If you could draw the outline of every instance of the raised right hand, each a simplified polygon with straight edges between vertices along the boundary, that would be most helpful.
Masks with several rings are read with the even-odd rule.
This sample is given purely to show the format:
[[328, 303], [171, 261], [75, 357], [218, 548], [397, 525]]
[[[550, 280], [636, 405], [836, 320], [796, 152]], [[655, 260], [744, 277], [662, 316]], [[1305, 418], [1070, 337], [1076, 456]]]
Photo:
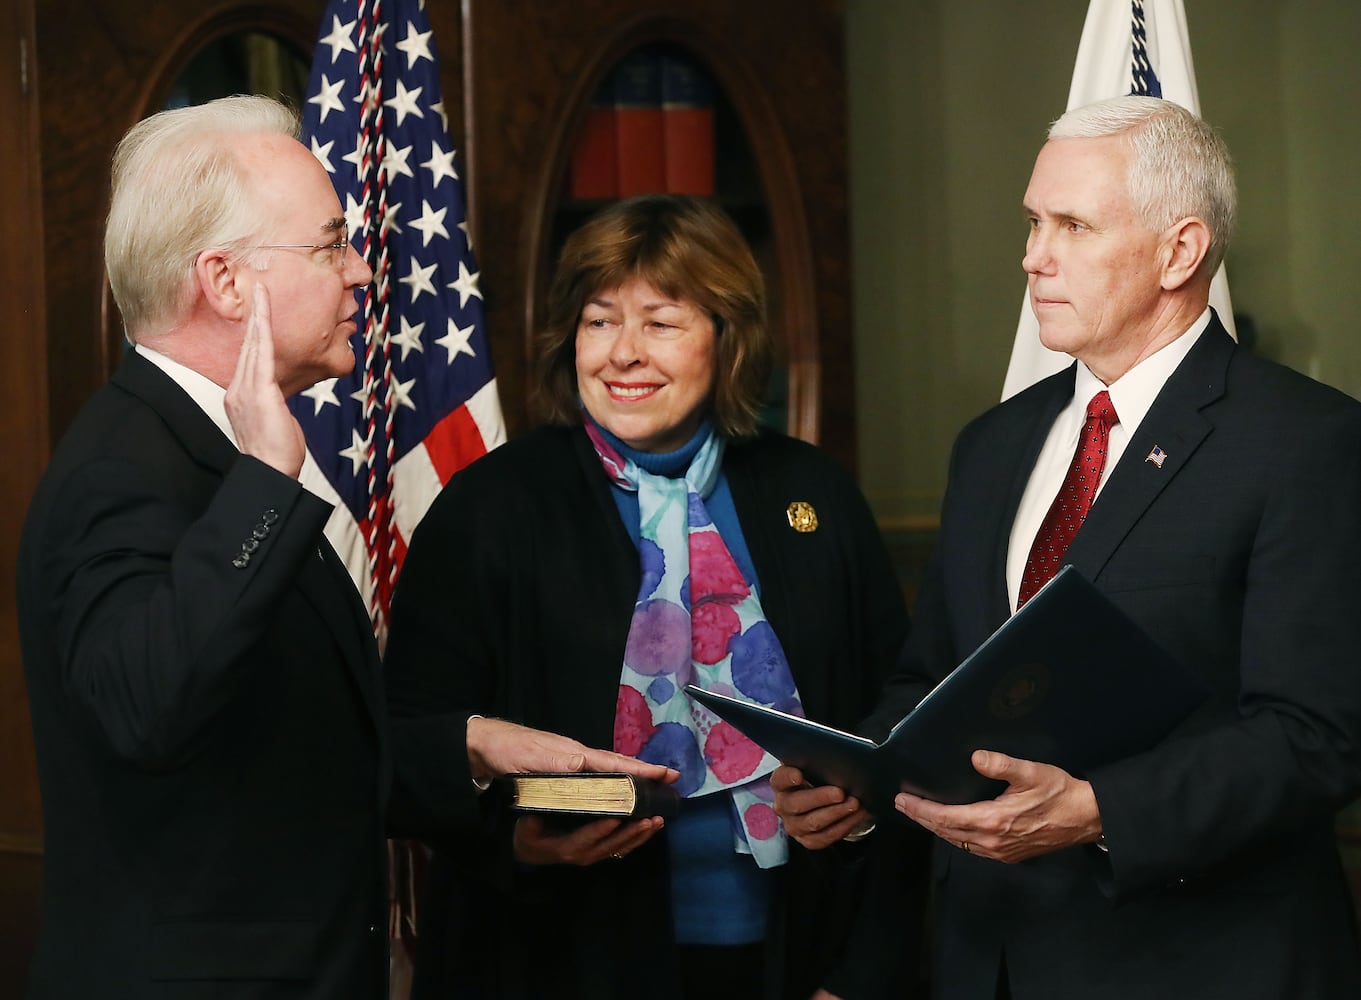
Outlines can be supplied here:
[[253, 289], [251, 309], [235, 371], [226, 391], [225, 406], [228, 418], [242, 453], [253, 456], [295, 480], [300, 473], [305, 454], [305, 439], [301, 426], [288, 407], [276, 380], [274, 348], [268, 293], [262, 284], [257, 283]]

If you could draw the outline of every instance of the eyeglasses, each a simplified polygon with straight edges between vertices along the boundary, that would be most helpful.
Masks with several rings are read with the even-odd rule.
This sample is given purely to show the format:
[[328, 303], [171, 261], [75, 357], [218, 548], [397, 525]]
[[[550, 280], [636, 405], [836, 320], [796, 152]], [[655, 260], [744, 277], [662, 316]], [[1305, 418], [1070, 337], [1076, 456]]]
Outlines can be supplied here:
[[350, 244], [347, 234], [342, 234], [336, 242], [324, 245], [294, 244], [272, 245], [261, 245], [250, 249], [260, 250], [297, 249], [315, 251], [330, 251], [330, 262], [342, 267]]

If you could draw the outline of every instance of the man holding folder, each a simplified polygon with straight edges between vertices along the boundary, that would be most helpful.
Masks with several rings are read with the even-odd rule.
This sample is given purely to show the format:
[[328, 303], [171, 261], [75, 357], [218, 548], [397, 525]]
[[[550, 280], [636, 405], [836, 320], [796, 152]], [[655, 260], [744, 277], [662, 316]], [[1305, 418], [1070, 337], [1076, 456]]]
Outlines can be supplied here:
[[[1357, 646], [1361, 606], [1361, 403], [1236, 347], [1208, 303], [1209, 286], [1232, 233], [1236, 197], [1229, 154], [1212, 128], [1177, 104], [1128, 96], [1069, 111], [1052, 126], [1023, 199], [1030, 230], [1023, 262], [1044, 346], [1070, 354], [1077, 362], [973, 420], [956, 441], [934, 562], [916, 610], [913, 640], [869, 730], [878, 739], [1062, 566], [1071, 563], [1211, 689], [1209, 699], [1167, 738], [1139, 753], [1081, 774], [976, 748], [974, 768], [1008, 786], [997, 799], [954, 807], [900, 793], [896, 809], [936, 836], [933, 986], [952, 1000], [1040, 997], [1344, 998], [1361, 995], [1356, 927], [1332, 832], [1335, 811], [1361, 793], [1361, 678]], [[836, 788], [805, 788], [799, 771], [786, 767], [774, 775], [778, 812], [805, 847], [826, 846], [863, 822], [866, 813]]]

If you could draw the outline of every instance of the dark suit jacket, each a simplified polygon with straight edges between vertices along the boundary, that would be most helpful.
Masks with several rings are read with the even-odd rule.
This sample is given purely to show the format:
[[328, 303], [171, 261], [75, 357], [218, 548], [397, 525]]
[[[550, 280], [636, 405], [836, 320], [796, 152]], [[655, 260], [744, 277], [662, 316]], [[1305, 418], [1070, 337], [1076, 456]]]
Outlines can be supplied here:
[[19, 619], [44, 806], [45, 846], [41, 933], [30, 981], [30, 997], [293, 998], [381, 997], [386, 989], [386, 876], [382, 815], [387, 766], [376, 646], [357, 595], [321, 534], [330, 507], [263, 463], [241, 455], [180, 388], [149, 361], [130, 353], [112, 380], [88, 402], [55, 453], [31, 505], [19, 559]]
[[[1361, 995], [1356, 932], [1332, 831], [1335, 810], [1361, 792], [1361, 405], [1347, 396], [1236, 348], [1216, 319], [1166, 383], [1098, 497], [1066, 558], [1213, 688], [1210, 703], [1158, 747], [1090, 773], [1111, 853], [1084, 846], [1013, 866], [969, 856], [938, 840], [934, 867], [938, 896], [935, 984], [951, 1000], [989, 1000], [1003, 954], [1017, 998], [1353, 998]], [[913, 648], [888, 694], [882, 723], [891, 722], [1008, 617], [1005, 575], [1009, 531], [1040, 446], [1075, 384], [1071, 367], [993, 409], [964, 429], [954, 449], [935, 565], [916, 610]], [[1168, 454], [1162, 468], [1144, 459], [1157, 444]]]
[[[640, 581], [639, 557], [616, 508], [598, 459], [581, 429], [550, 428], [499, 448], [452, 479], [416, 531], [396, 594], [385, 668], [398, 753], [396, 783], [425, 787], [424, 799], [435, 799], [443, 761], [461, 755], [464, 721], [474, 711], [564, 733], [592, 746], [610, 747], [624, 646]], [[622, 861], [593, 866], [520, 869], [511, 863], [509, 833], [493, 812], [487, 834], [441, 841], [423, 911], [416, 996], [668, 998], [676, 988], [665, 831]], [[871, 708], [907, 632], [906, 614], [892, 568], [872, 517], [849, 476], [825, 455], [800, 442], [773, 435], [727, 449], [724, 467], [760, 585], [763, 609], [784, 647], [809, 717], [850, 728]], [[882, 907], [856, 931], [869, 957], [832, 973], [859, 904], [859, 847], [809, 853], [793, 843], [772, 928], [770, 995], [808, 997], [819, 981], [835, 982], [846, 996], [910, 995], [912, 974], [893, 969], [910, 952], [925, 900], [910, 881], [911, 851], [897, 852], [910, 871], [874, 877]], [[797, 499], [814, 505], [819, 530], [798, 534], [788, 524], [787, 509]], [[466, 775], [443, 796], [452, 803], [467, 785]]]

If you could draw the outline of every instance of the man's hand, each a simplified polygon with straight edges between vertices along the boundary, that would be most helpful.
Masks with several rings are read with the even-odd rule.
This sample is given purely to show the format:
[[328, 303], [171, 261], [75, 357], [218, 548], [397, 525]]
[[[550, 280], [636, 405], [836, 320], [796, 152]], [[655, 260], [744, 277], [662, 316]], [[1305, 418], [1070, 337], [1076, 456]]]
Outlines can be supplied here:
[[1090, 783], [1076, 779], [1057, 767], [981, 750], [973, 753], [971, 762], [978, 773], [1007, 782], [1009, 786], [997, 799], [964, 805], [943, 805], [903, 792], [895, 798], [896, 809], [920, 825], [963, 851], [1011, 864], [1076, 845], [1095, 842], [1101, 834], [1101, 818]]
[[503, 720], [474, 717], [467, 722], [466, 743], [472, 776], [479, 781], [489, 780], [507, 773], [526, 772], [618, 771], [669, 783], [678, 779], [680, 773], [665, 766], [647, 763], [626, 755], [588, 747], [571, 738], [522, 726]]
[[607, 860], [619, 860], [651, 838], [664, 824], [661, 816], [635, 820], [606, 819], [589, 822], [568, 831], [551, 830], [540, 815], [527, 814], [517, 819], [514, 835], [514, 855], [517, 861], [528, 864], [557, 864], [590, 865]]
[[274, 351], [268, 292], [258, 282], [253, 289], [251, 310], [233, 378], [226, 391], [225, 408], [240, 450], [257, 458], [291, 478], [298, 478], [305, 454], [305, 440], [301, 426], [287, 406], [276, 381]]
[[805, 848], [815, 850], [827, 847], [841, 840], [863, 824], [868, 824], [872, 818], [856, 799], [835, 786], [813, 786], [808, 783], [799, 769], [783, 764], [771, 774], [771, 786], [775, 793], [774, 809], [783, 822], [787, 833]]

